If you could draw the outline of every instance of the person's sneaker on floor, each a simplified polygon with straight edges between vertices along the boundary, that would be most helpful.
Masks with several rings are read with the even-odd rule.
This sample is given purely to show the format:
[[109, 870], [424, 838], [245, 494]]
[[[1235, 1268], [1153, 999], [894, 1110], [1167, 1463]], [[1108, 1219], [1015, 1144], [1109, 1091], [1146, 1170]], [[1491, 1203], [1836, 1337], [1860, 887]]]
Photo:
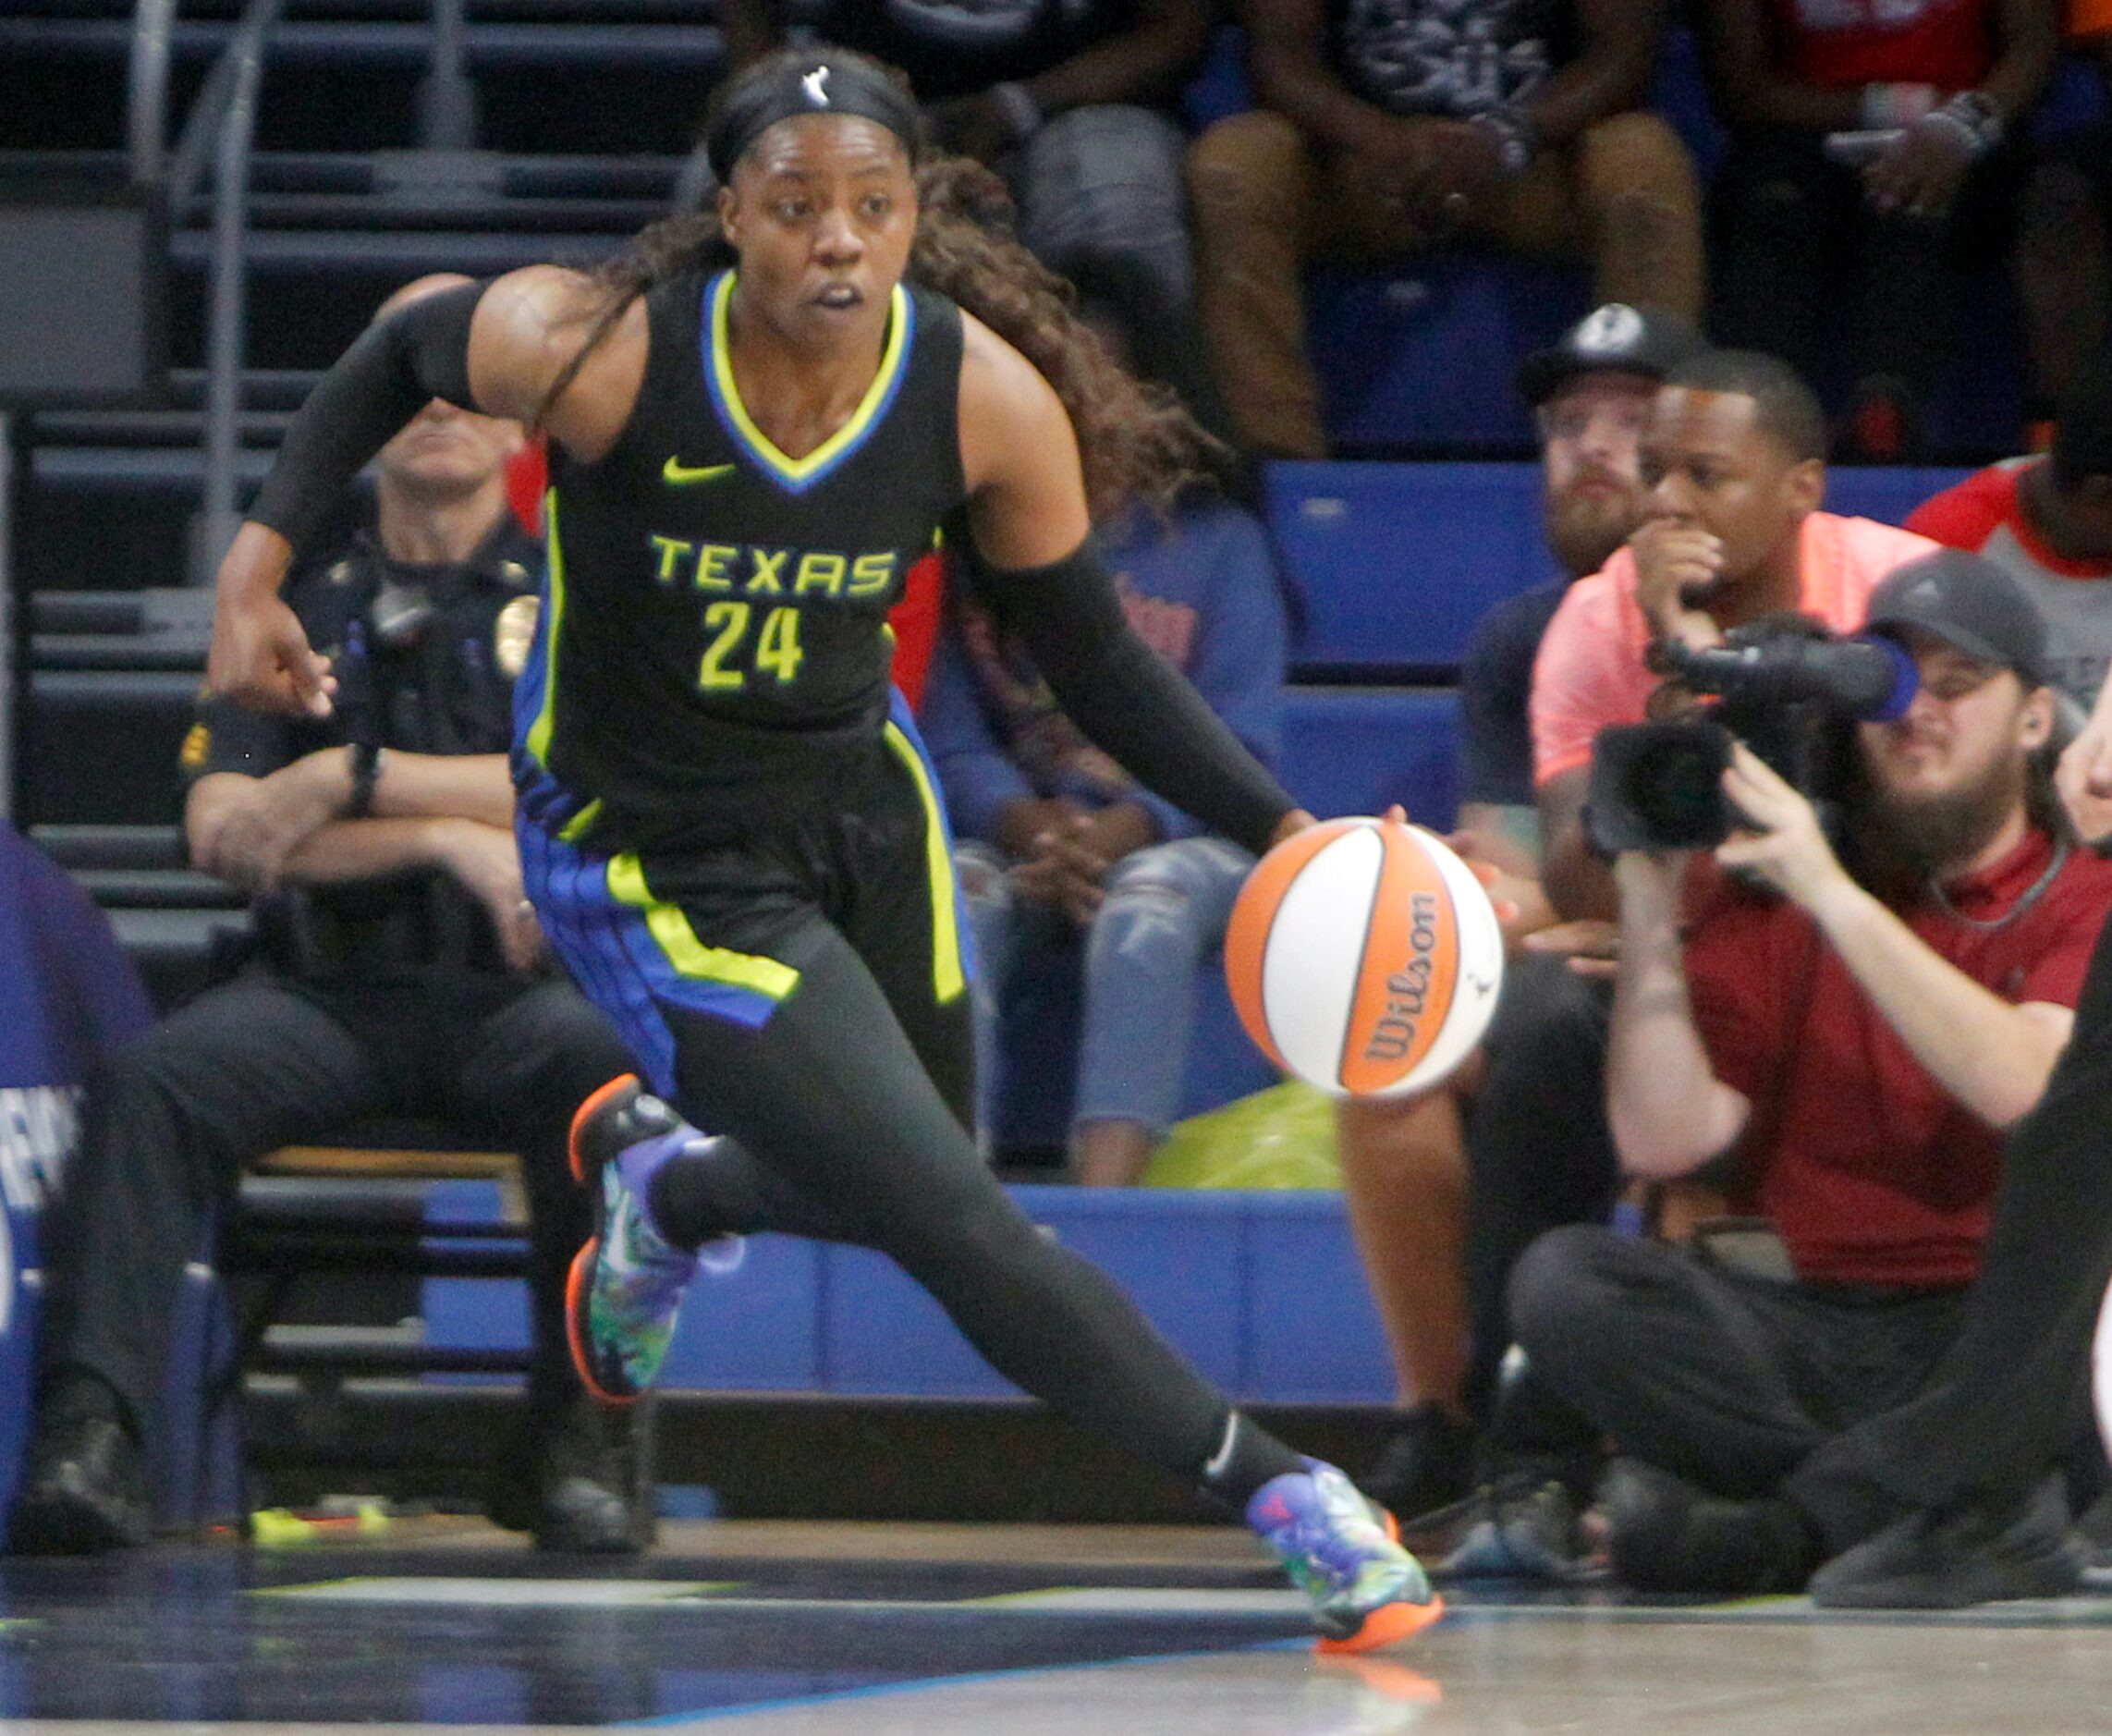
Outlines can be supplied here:
[[634, 1509], [629, 1456], [612, 1436], [613, 1424], [587, 1393], [576, 1389], [561, 1399], [531, 1396], [527, 1415], [512, 1446], [494, 1471], [485, 1511], [494, 1524], [531, 1534], [537, 1549], [555, 1552], [602, 1554], [634, 1553], [645, 1547], [653, 1528], [649, 1489]]
[[153, 1539], [155, 1523], [147, 1494], [142, 1447], [127, 1424], [117, 1396], [93, 1375], [63, 1376], [40, 1404], [19, 1491], [7, 1517], [7, 1542], [13, 1551], [25, 1554], [95, 1554], [144, 1545]]
[[1813, 1603], [1829, 1608], [1959, 1608], [1993, 1601], [2061, 1596], [2076, 1589], [2082, 1578], [2085, 1552], [2070, 1528], [2063, 1478], [2056, 1473], [2024, 1497], [2004, 1500], [1981, 1498], [1944, 1511], [1913, 1512], [1834, 1559], [1812, 1577], [1810, 1590]]
[[1245, 1521], [1280, 1558], [1292, 1579], [1312, 1600], [1322, 1653], [1359, 1653], [1407, 1638], [1437, 1620], [1444, 1610], [1417, 1559], [1398, 1542], [1390, 1516], [1364, 1498], [1340, 1470], [1322, 1461], [1306, 1459], [1304, 1471], [1275, 1476], [1249, 1499]]
[[1402, 1413], [1373, 1464], [1360, 1482], [1366, 1495], [1399, 1516], [1419, 1515], [1456, 1502], [1471, 1492], [1475, 1433], [1472, 1424], [1433, 1402], [1422, 1403]]
[[1588, 1550], [1583, 1538], [1581, 1506], [1575, 1495], [1560, 1479], [1528, 1475], [1488, 1484], [1476, 1493], [1471, 1512], [1459, 1526], [1458, 1539], [1436, 1570], [1442, 1578], [1480, 1578], [1572, 1583], [1605, 1575], [1608, 1565], [1603, 1554]]
[[1598, 1501], [1608, 1530], [1608, 1551], [1616, 1579], [1644, 1592], [1754, 1595], [1801, 1590], [1812, 1568], [1812, 1546], [1802, 1519], [1785, 1500], [1774, 1499], [1739, 1500], [1713, 1495], [1658, 1467], [1633, 1458], [1613, 1460], [1600, 1486]]
[[685, 1291], [697, 1268], [696, 1253], [667, 1243], [652, 1221], [646, 1197], [653, 1176], [668, 1159], [706, 1141], [668, 1106], [644, 1090], [635, 1076], [624, 1075], [604, 1086], [580, 1106], [571, 1126], [570, 1149], [573, 1175], [585, 1185], [600, 1184], [600, 1222], [596, 1232], [573, 1260], [567, 1289], [567, 1320], [573, 1359], [586, 1388], [605, 1404], [630, 1403], [649, 1389], [664, 1361]]

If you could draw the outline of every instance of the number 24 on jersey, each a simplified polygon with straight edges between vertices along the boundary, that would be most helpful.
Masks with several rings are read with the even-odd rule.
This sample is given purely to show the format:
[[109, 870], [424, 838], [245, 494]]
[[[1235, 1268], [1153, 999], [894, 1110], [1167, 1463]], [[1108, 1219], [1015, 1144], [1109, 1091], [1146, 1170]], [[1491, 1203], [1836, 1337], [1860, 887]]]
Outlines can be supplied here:
[[758, 677], [773, 676], [780, 686], [794, 681], [805, 654], [799, 639], [799, 609], [788, 605], [773, 606], [763, 617], [751, 654], [747, 643], [756, 610], [745, 601], [726, 600], [713, 603], [704, 611], [703, 625], [712, 641], [702, 660], [699, 683], [704, 692], [741, 690], [749, 681], [749, 663]]

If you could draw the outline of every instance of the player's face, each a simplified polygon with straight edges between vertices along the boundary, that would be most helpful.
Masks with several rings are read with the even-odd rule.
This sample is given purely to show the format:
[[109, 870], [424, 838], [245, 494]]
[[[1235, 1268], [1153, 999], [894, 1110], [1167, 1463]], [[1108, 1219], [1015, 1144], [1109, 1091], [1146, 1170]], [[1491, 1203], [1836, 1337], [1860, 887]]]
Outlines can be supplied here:
[[475, 492], [492, 481], [525, 440], [519, 423], [467, 411], [436, 398], [383, 447], [379, 459], [383, 474], [400, 487], [419, 493], [447, 495]]
[[1603, 371], [1578, 376], [1540, 407], [1538, 420], [1544, 441], [1544, 507], [1548, 543], [1567, 574], [1580, 576], [1597, 571], [1644, 517], [1644, 492], [1640, 483], [1639, 442], [1656, 393], [1656, 384], [1645, 375]]
[[886, 323], [890, 294], [906, 269], [918, 219], [915, 189], [908, 156], [894, 133], [864, 116], [808, 115], [787, 118], [767, 129], [740, 161], [719, 199], [722, 227], [739, 257], [742, 304], [796, 340], [829, 348], [851, 338], [869, 338]]
[[1909, 630], [1904, 639], [1920, 672], [1921, 687], [1903, 716], [1890, 723], [1863, 725], [1859, 732], [1864, 766], [1884, 824], [1924, 860], [1936, 864], [1959, 860], [1990, 838], [2023, 805], [2029, 754], [2045, 740], [2052, 725], [2052, 698], [2046, 689], [2028, 690], [2014, 671], [1976, 659], [1936, 637]]
[[1658, 391], [1642, 440], [1640, 460], [1650, 516], [1666, 518], [1710, 532], [1724, 544], [1719, 590], [1732, 591], [1769, 562], [1798, 532], [1803, 517], [1817, 505], [1824, 468], [1815, 460], [1800, 460], [1759, 422], [1759, 406], [1744, 394], [1668, 386]]

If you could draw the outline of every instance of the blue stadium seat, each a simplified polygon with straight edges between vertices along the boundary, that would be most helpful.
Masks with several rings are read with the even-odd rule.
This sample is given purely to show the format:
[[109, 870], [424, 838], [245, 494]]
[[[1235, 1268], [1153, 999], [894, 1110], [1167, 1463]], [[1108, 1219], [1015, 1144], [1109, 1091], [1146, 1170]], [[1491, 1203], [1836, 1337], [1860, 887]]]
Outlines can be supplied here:
[[1970, 469], [1951, 467], [1835, 467], [1828, 470], [1825, 509], [1849, 516], [1859, 516], [1895, 525], [1903, 523], [1906, 518], [1926, 500], [1973, 473]]
[[1409, 259], [1382, 273], [1317, 270], [1308, 279], [1309, 350], [1323, 385], [1325, 421], [1333, 448], [1346, 455], [1397, 455], [1403, 449], [1512, 457], [1533, 444], [1529, 414], [1512, 388], [1517, 361], [1545, 344], [1590, 309], [1590, 286], [1582, 269], [1470, 252], [1449, 252]]
[[1321, 816], [1379, 813], [1389, 803], [1401, 802], [1416, 823], [1441, 833], [1451, 828], [1457, 812], [1459, 717], [1457, 693], [1449, 690], [1293, 689], [1287, 695], [1281, 776], [1291, 794]]
[[1276, 463], [1268, 473], [1270, 523], [1304, 597], [1308, 619], [1293, 656], [1298, 663], [1453, 669], [1475, 625], [1494, 605], [1547, 577], [1552, 568], [1542, 538], [1537, 466], [1519, 463]]

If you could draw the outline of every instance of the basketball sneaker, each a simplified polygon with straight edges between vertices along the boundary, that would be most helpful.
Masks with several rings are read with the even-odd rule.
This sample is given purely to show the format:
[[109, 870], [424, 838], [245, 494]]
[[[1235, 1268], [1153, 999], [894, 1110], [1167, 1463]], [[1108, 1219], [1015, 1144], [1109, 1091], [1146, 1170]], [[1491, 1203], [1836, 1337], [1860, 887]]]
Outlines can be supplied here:
[[645, 1203], [653, 1177], [670, 1157], [702, 1142], [702, 1136], [629, 1073], [604, 1084], [580, 1106], [570, 1127], [572, 1173], [585, 1186], [600, 1180], [600, 1227], [573, 1260], [567, 1290], [568, 1331], [574, 1363], [585, 1387], [609, 1405], [633, 1402], [651, 1387], [665, 1358], [685, 1292], [697, 1269], [697, 1254], [667, 1243], [653, 1225]]
[[1252, 1496], [1246, 1510], [1246, 1522], [1280, 1558], [1292, 1579], [1312, 1598], [1323, 1654], [1359, 1653], [1408, 1638], [1436, 1620], [1444, 1610], [1416, 1558], [1399, 1544], [1392, 1516], [1365, 1498], [1339, 1469], [1321, 1461], [1306, 1458], [1304, 1471], [1274, 1477]]

